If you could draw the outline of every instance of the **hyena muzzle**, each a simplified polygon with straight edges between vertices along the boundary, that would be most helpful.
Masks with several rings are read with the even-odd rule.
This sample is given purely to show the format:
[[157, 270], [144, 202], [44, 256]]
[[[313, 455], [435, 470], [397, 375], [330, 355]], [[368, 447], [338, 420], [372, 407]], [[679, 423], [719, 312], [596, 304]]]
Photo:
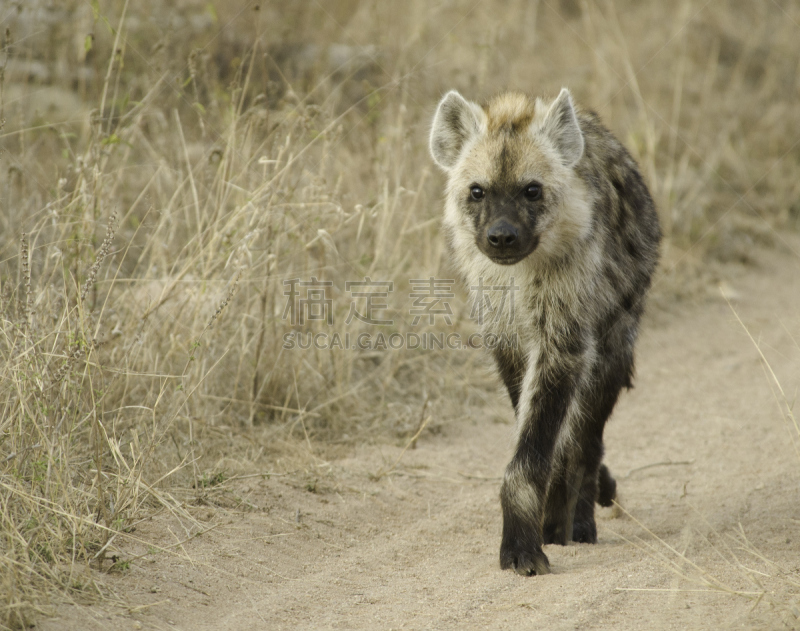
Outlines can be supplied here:
[[516, 413], [516, 448], [505, 474], [501, 492], [503, 523], [500, 564], [525, 576], [550, 572], [543, 543], [597, 542], [593, 504], [611, 505], [617, 485], [602, 462], [604, 426], [623, 387], [632, 387], [633, 351], [645, 298], [658, 257], [660, 230], [655, 206], [633, 158], [592, 112], [577, 110], [566, 88], [552, 103], [517, 93], [503, 93], [481, 106], [452, 91], [442, 99], [435, 114], [430, 139], [431, 156], [447, 175], [444, 227], [453, 259], [471, 287], [517, 287], [515, 301], [503, 301], [481, 326], [505, 341], [494, 349], [494, 357]]

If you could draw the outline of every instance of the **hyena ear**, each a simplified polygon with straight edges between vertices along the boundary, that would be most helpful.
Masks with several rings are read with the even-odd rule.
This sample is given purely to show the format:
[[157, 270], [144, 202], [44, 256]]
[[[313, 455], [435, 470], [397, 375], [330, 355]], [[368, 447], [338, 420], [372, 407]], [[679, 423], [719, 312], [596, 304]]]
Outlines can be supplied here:
[[465, 99], [456, 91], [449, 91], [440, 102], [434, 117], [430, 137], [430, 152], [435, 162], [445, 170], [450, 170], [455, 166], [464, 146], [471, 138], [479, 133], [484, 125], [485, 114], [480, 106]]
[[584, 138], [575, 111], [570, 93], [567, 88], [562, 88], [560, 93], [547, 112], [541, 125], [541, 131], [547, 135], [555, 145], [561, 156], [565, 166], [570, 167], [577, 163], [584, 151]]

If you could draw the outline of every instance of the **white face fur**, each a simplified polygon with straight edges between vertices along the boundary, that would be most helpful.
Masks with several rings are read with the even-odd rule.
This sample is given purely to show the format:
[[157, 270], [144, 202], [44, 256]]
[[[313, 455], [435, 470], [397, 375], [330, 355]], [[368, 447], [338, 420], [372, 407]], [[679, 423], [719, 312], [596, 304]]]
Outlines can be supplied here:
[[[591, 203], [588, 190], [574, 170], [584, 153], [584, 137], [568, 90], [563, 90], [549, 106], [518, 93], [500, 94], [483, 107], [466, 100], [457, 92], [451, 90], [440, 102], [434, 118], [430, 139], [430, 149], [434, 160], [448, 175], [444, 221], [459, 267], [470, 278], [484, 277], [500, 279], [515, 275], [517, 279], [532, 272], [543, 259], [568, 255], [589, 233], [591, 221]], [[491, 234], [498, 231], [502, 238], [514, 241], [509, 247], [499, 247]]]

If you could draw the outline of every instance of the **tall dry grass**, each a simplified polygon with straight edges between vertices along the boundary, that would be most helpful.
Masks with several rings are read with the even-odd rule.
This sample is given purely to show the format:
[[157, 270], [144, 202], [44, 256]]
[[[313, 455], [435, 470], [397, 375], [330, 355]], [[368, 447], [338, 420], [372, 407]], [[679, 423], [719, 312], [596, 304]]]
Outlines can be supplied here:
[[[343, 326], [352, 301], [344, 283], [365, 278], [394, 281], [384, 333], [411, 331], [409, 279], [453, 276], [438, 230], [441, 181], [426, 156], [427, 124], [439, 95], [453, 86], [476, 100], [506, 86], [549, 94], [568, 84], [580, 102], [594, 108], [635, 153], [655, 194], [668, 237], [661, 286], [683, 287], [680, 270], [718, 260], [747, 260], [754, 242], [780, 242], [780, 232], [800, 222], [800, 185], [794, 175], [800, 155], [791, 131], [798, 128], [798, 7], [790, 3], [530, 2], [385, 2], [354, 0], [319, 2], [72, 2], [3, 3], [0, 204], [1, 291], [0, 566], [3, 625], [24, 626], [53, 592], [80, 597], [98, 592], [85, 568], [121, 570], [114, 543], [135, 536], [135, 523], [156, 508], [173, 511], [193, 526], [182, 502], [200, 498], [219, 476], [264, 467], [293, 452], [319, 459], [337, 444], [416, 433], [422, 409], [441, 419], [458, 417], [491, 386], [480, 352], [282, 350], [285, 332], [330, 332], [322, 321], [291, 325], [284, 317], [288, 278], [327, 280], [336, 331], [376, 331], [367, 325]], [[452, 331], [470, 331], [469, 312], [458, 289]]]

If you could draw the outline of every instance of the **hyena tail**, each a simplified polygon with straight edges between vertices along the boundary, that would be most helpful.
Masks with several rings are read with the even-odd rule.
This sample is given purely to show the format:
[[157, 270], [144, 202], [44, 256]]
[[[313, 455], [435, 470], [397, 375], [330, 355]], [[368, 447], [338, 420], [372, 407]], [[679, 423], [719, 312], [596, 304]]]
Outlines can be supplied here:
[[616, 496], [616, 481], [611, 475], [608, 468], [605, 464], [601, 464], [598, 474], [598, 489], [597, 502], [600, 506], [607, 507], [611, 506]]

